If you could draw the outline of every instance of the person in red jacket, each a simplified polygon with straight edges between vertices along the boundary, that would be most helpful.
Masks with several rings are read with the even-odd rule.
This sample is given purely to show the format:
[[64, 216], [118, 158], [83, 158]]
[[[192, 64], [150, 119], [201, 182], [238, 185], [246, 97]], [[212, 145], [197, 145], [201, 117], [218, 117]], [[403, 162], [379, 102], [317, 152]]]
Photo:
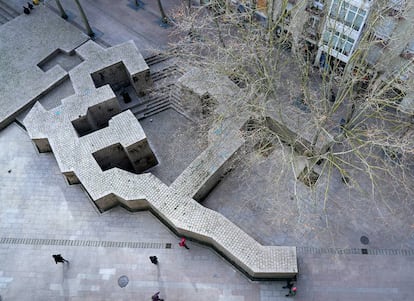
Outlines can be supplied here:
[[185, 247], [186, 249], [190, 249], [189, 248], [186, 244], [186, 240], [183, 236], [183, 239], [182, 237], [179, 243], [180, 248], [181, 247]]

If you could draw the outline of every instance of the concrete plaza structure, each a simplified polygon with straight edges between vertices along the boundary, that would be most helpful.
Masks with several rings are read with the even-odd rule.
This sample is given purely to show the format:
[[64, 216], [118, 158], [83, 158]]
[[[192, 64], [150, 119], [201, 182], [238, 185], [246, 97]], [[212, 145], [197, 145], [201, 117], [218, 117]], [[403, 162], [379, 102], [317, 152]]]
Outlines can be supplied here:
[[[149, 173], [140, 173], [157, 164], [157, 160], [152, 152], [144, 133], [135, 117], [128, 111], [120, 113], [119, 103], [112, 89], [131, 84], [138, 94], [144, 94], [150, 85], [149, 69], [144, 60], [132, 43], [127, 43], [107, 49], [100, 48], [95, 42], [90, 41], [75, 49], [75, 53], [84, 61], [68, 72], [75, 94], [63, 99], [60, 106], [48, 111], [38, 102], [24, 119], [25, 127], [40, 152], [52, 151], [62, 172], [70, 184], [81, 183], [91, 198], [102, 212], [120, 204], [131, 211], [151, 209], [165, 223], [177, 233], [210, 245], [216, 249], [250, 277], [257, 279], [274, 278], [290, 278], [297, 274], [296, 248], [292, 247], [263, 246], [221, 215], [198, 204], [192, 197], [205, 193], [217, 182], [219, 177], [225, 170], [222, 166], [244, 142], [237, 131], [224, 131], [218, 135], [217, 146], [210, 148], [195, 160], [206, 162], [210, 168], [206, 171], [200, 166], [201, 173], [193, 173], [184, 183], [201, 183], [194, 193], [188, 193], [183, 183], [169, 187]], [[224, 142], [230, 146], [227, 153]], [[228, 143], [232, 138], [236, 143]], [[219, 160], [211, 160], [215, 155]]]
[[[100, 300], [148, 300], [157, 290], [165, 300], [234, 301], [281, 301], [286, 299], [285, 281], [251, 281], [210, 248], [188, 240], [189, 250], [179, 248], [177, 236], [149, 211], [130, 212], [119, 206], [102, 213], [98, 212], [80, 185], [68, 185], [52, 153], [39, 153], [26, 132], [14, 122], [0, 132], [0, 296], [2, 300], [72, 300]], [[263, 245], [296, 245], [299, 270], [296, 300], [311, 301], [339, 300], [372, 301], [409, 300], [414, 293], [412, 282], [413, 261], [411, 216], [410, 208], [398, 211], [399, 202], [389, 196], [398, 215], [390, 216], [385, 209], [364, 199], [359, 199], [338, 180], [327, 204], [330, 216], [335, 209], [330, 234], [337, 237], [333, 242], [318, 226], [307, 232], [308, 222], [320, 223], [314, 204], [309, 203], [311, 210], [301, 207], [301, 200], [290, 201], [288, 185], [275, 195], [272, 201], [275, 206], [259, 212], [247, 207], [242, 195], [232, 192], [242, 189], [252, 192], [250, 201], [267, 205], [266, 196], [261, 194], [262, 173], [258, 173], [246, 183], [236, 177], [234, 185], [227, 181], [237, 176], [238, 169], [233, 169], [203, 202], [231, 220]], [[174, 170], [170, 177], [162, 176], [164, 182], [173, 183], [182, 171], [193, 166], [201, 157], [191, 163], [203, 150], [188, 150], [183, 146], [195, 142], [197, 135], [189, 131], [193, 123], [171, 109], [139, 121], [160, 164], [153, 168]], [[134, 1], [122, 0], [115, 2], [110, 0], [86, 1], [81, 0], [92, 25], [103, 33], [102, 40], [123, 43], [142, 27], [148, 40], [159, 41], [157, 33], [159, 16], [149, 11], [148, 6], [156, 13], [156, 1], [145, 1], [145, 9], [135, 10], [126, 6]], [[63, 95], [59, 100], [48, 102], [44, 99], [39, 100], [43, 106], [53, 112], [69, 94], [55, 89], [46, 96]], [[279, 153], [274, 152], [264, 164], [276, 169], [286, 168]], [[68, 266], [55, 265], [50, 255], [60, 253], [71, 262]], [[210, 142], [219, 141], [222, 124], [215, 124], [210, 133]], [[121, 275], [129, 276], [129, 284], [122, 289], [117, 282]], [[83, 26], [75, 9], [70, 9], [70, 19]], [[362, 234], [370, 237], [369, 246], [360, 246], [359, 239]], [[161, 262], [155, 267], [147, 258], [156, 254]], [[386, 217], [374, 224], [377, 211]], [[134, 42], [139, 49], [143, 48], [140, 35]], [[293, 214], [297, 205], [300, 209], [301, 221]], [[365, 206], [356, 211], [353, 202], [359, 202]], [[60, 0], [64, 5], [73, 4], [73, 0]], [[367, 248], [367, 255], [361, 254], [361, 247]], [[217, 192], [224, 193], [223, 201], [218, 197]], [[52, 59], [45, 67], [52, 66], [56, 60]], [[213, 206], [212, 199], [224, 206]], [[169, 164], [165, 164], [166, 157], [171, 159]], [[174, 1], [162, 1], [171, 5]], [[54, 5], [54, 0], [46, 5]], [[184, 171], [180, 177], [186, 178]], [[294, 231], [302, 231], [300, 236]]]
[[[43, 95], [52, 89], [68, 77], [68, 73], [59, 64], [45, 71], [41, 69], [42, 65], [59, 53], [69, 57], [74, 55], [74, 49], [86, 42], [90, 37], [77, 30], [73, 30], [73, 26], [64, 22], [57, 16], [44, 9], [35, 9], [30, 16], [22, 15], [0, 26], [0, 64], [1, 68], [0, 77], [0, 130], [11, 123], [18, 113], [26, 109]], [[30, 47], [23, 47], [19, 45], [30, 45]]]

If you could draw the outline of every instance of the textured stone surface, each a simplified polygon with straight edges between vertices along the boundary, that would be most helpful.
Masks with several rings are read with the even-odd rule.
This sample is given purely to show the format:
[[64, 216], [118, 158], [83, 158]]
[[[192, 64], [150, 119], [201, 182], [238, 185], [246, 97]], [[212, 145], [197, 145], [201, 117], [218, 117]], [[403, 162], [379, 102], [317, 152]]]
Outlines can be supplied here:
[[[120, 45], [114, 50], [103, 50], [91, 41], [77, 51], [85, 61], [74, 69], [70, 74], [76, 94], [61, 101], [62, 105], [50, 111], [46, 111], [40, 104], [36, 104], [24, 121], [30, 136], [34, 141], [48, 141], [62, 172], [68, 177], [69, 181], [80, 182], [102, 212], [119, 204], [132, 210], [151, 209], [180, 234], [208, 243], [221, 252], [241, 269], [253, 278], [289, 278], [297, 273], [296, 251], [295, 247], [285, 247], [263, 246], [256, 241], [222, 215], [199, 204], [188, 194], [188, 188], [184, 185], [169, 187], [151, 174], [135, 174], [116, 168], [103, 171], [93, 157], [92, 153], [109, 146], [118, 143], [125, 149], [135, 142], [145, 140], [145, 136], [138, 122], [129, 111], [113, 116], [117, 109], [113, 93], [108, 84], [96, 89], [94, 81], [87, 77], [98, 69], [104, 70], [105, 55], [109, 55], [108, 64], [111, 65], [120, 60], [119, 54], [123, 53], [122, 48], [131, 49], [129, 44]], [[197, 179], [207, 182], [243, 142], [236, 131], [225, 130], [228, 135], [218, 134], [216, 140], [218, 146], [223, 146], [229, 138], [234, 139], [228, 153], [220, 153], [220, 147], [211, 148], [202, 154], [211, 165], [207, 164], [210, 174], [206, 176], [195, 173]], [[87, 109], [96, 106], [99, 113], [110, 119], [108, 126], [97, 130], [89, 134], [79, 137], [71, 121], [86, 114]], [[148, 66], [141, 64], [142, 68], [134, 72], [138, 74], [146, 74]], [[131, 59], [121, 59], [127, 70]], [[189, 189], [194, 191], [205, 185], [201, 184], [196, 188]], [[136, 56], [138, 61], [143, 57]]]
[[171, 187], [179, 191], [185, 195], [193, 198], [199, 200], [206, 196], [206, 195], [220, 179], [229, 167], [226, 166], [237, 151], [244, 144], [244, 140], [238, 131], [232, 131], [234, 132], [227, 133], [220, 140], [216, 141], [212, 144], [190, 164], [182, 174], [172, 183]]
[[[42, 95], [65, 79], [69, 75], [61, 66], [56, 65], [45, 72], [40, 69], [38, 65], [59, 50], [68, 55], [72, 53], [75, 48], [87, 41], [89, 37], [42, 6], [38, 6], [29, 16], [23, 14], [0, 27], [0, 129], [12, 122], [16, 115]], [[25, 48], [21, 45], [31, 45]]]
[[88, 94], [96, 85], [101, 86], [104, 84], [118, 82], [121, 86], [131, 83], [137, 93], [144, 92], [148, 86], [150, 80], [149, 73], [149, 69], [142, 56], [138, 51], [133, 41], [131, 41], [112, 47], [108, 49], [104, 49], [94, 42], [90, 41], [76, 49], [76, 53], [85, 61], [69, 72], [76, 94]]

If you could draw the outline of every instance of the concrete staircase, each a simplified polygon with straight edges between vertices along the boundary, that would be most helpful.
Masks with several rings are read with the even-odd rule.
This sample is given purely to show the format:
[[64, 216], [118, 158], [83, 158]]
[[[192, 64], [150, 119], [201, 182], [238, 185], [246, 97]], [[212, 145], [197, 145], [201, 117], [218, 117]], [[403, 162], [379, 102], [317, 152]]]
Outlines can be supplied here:
[[0, 0], [0, 25], [4, 24], [20, 15], [20, 13], [18, 12], [4, 1], [2, 0]]
[[185, 113], [180, 103], [180, 99], [177, 86], [175, 84], [175, 79], [185, 73], [178, 66], [171, 62], [170, 58], [162, 54], [157, 54], [145, 59], [151, 70], [152, 71], [151, 76], [154, 84], [154, 88], [147, 96], [143, 97], [141, 102], [135, 106], [131, 108], [131, 110], [138, 120], [154, 115], [168, 109], [173, 109], [179, 113], [189, 118]]

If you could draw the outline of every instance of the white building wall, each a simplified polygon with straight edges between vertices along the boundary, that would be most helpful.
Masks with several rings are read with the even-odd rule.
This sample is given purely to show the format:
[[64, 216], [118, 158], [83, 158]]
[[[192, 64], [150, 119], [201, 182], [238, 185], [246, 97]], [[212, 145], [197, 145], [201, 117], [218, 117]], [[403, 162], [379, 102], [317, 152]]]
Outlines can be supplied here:
[[319, 60], [322, 52], [324, 52], [346, 63], [348, 62], [353, 52], [357, 46], [359, 40], [369, 13], [371, 1], [367, 0], [331, 0], [331, 1], [328, 7], [326, 21], [322, 33], [317, 56], [314, 64], [319, 64]]

